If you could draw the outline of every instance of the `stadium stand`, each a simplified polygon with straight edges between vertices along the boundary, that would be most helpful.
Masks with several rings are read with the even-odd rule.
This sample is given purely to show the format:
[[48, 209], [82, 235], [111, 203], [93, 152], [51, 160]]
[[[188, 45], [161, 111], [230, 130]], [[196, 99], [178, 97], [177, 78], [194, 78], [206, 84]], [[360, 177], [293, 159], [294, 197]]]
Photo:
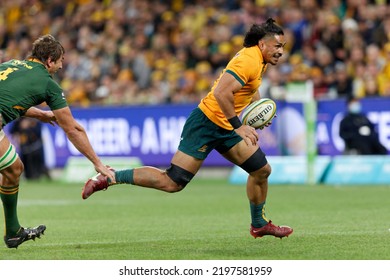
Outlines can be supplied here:
[[390, 97], [390, 7], [388, 1], [380, 0], [373, 1], [365, 0], [324, 1], [306, 0], [297, 1], [241, 0], [190, 1], [180, 0], [163, 1], [125, 0], [86, 0], [54, 1], [34, 0], [5, 0], [0, 7], [0, 62], [13, 58], [25, 59], [31, 41], [43, 34], [50, 33], [60, 40], [67, 51], [63, 70], [56, 77], [66, 92], [69, 103], [74, 106], [133, 104], [187, 103], [198, 101], [208, 90], [212, 82], [228, 60], [242, 45], [243, 35], [250, 25], [272, 17], [284, 28], [288, 42], [283, 62], [266, 74], [261, 90], [263, 95], [276, 99], [284, 99], [284, 86], [286, 82], [313, 79], [316, 99], [346, 97], [352, 95], [360, 97], [381, 96]]

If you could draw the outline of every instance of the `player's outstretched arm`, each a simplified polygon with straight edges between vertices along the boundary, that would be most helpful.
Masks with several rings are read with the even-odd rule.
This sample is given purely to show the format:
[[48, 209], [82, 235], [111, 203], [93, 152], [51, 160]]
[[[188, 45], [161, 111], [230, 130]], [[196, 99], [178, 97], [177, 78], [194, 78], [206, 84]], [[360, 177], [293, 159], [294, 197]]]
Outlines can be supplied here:
[[113, 172], [108, 169], [101, 161], [99, 157], [96, 154], [92, 147], [85, 130], [74, 118], [69, 107], [66, 107], [61, 109], [55, 110], [53, 112], [56, 118], [58, 125], [63, 129], [66, 134], [68, 138], [76, 148], [80, 152], [93, 163], [96, 171], [108, 177], [113, 182], [115, 182], [115, 178]]

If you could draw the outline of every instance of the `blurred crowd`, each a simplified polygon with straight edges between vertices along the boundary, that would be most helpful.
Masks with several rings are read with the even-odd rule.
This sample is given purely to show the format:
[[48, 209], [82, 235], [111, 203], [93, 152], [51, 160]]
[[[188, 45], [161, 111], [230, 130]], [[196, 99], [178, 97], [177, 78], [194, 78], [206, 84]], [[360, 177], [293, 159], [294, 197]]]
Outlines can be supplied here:
[[0, 0], [0, 62], [14, 58], [25, 59], [33, 41], [40, 35], [50, 33], [60, 40], [66, 50], [64, 67], [55, 77], [64, 89], [69, 103], [74, 106], [179, 103], [197, 102], [208, 92], [213, 82], [233, 55], [241, 48], [245, 33], [253, 23], [260, 23], [272, 16], [284, 29], [287, 42], [283, 59], [277, 66], [269, 67], [264, 77], [260, 94], [276, 99], [284, 99], [286, 95], [286, 85], [292, 82], [313, 81], [315, 98], [390, 96], [390, 4], [384, 0], [322, 0], [197, 0], [193, 1], [179, 0], [50, 0]]

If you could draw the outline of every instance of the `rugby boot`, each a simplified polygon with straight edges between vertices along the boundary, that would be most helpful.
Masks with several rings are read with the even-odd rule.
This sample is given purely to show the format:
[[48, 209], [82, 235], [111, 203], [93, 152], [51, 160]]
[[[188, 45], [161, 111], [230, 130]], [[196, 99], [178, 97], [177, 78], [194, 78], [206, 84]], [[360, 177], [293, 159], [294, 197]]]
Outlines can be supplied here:
[[286, 226], [277, 226], [273, 224], [272, 225], [272, 221], [268, 221], [270, 222], [266, 225], [260, 228], [256, 228], [251, 225], [250, 230], [250, 234], [255, 238], [260, 237], [260, 238], [266, 235], [270, 235], [281, 238], [286, 237], [288, 237], [293, 231], [294, 230], [290, 227]]
[[[85, 184], [82, 190], [82, 199], [86, 199], [94, 193], [98, 191], [105, 190], [109, 187], [109, 184], [106, 176], [105, 176], [100, 173], [99, 173], [89, 179], [88, 180]], [[109, 168], [109, 170], [116, 171], [112, 168]]]
[[7, 247], [10, 248], [16, 248], [21, 244], [26, 241], [30, 240], [34, 240], [35, 242], [35, 238], [40, 238], [41, 234], [43, 235], [45, 230], [46, 230], [46, 226], [44, 225], [39, 225], [39, 226], [32, 228], [25, 228], [21, 227], [16, 235], [16, 236], [11, 237], [7, 236], [4, 236], [4, 241]]

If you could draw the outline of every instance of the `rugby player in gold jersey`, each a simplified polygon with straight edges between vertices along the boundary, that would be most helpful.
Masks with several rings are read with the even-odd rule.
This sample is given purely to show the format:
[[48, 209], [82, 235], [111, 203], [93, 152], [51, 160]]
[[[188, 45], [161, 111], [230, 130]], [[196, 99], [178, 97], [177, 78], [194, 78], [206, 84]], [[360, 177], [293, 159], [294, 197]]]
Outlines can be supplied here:
[[265, 217], [265, 206], [268, 189], [268, 177], [271, 173], [271, 168], [263, 152], [258, 144], [258, 135], [254, 128], [242, 124], [238, 117], [245, 107], [254, 101], [260, 99], [259, 88], [262, 81], [262, 76], [269, 64], [276, 65], [282, 55], [285, 44], [284, 33], [281, 27], [275, 24], [272, 18], [261, 24], [254, 24], [246, 34], [243, 47], [230, 61], [215, 82], [207, 96], [202, 99], [198, 107], [192, 111], [185, 124], [182, 132], [179, 147], [172, 159], [170, 168], [163, 170], [148, 166], [138, 168], [115, 171], [116, 184], [102, 174], [98, 174], [86, 182], [82, 191], [82, 198], [86, 199], [96, 191], [102, 190], [117, 184], [131, 184], [172, 193], [183, 190], [195, 175], [210, 152], [215, 149], [228, 160], [244, 169], [248, 174], [246, 190], [249, 201], [251, 217], [250, 234], [256, 238], [266, 235], [271, 235], [282, 238], [290, 235], [294, 230], [287, 226], [277, 226]]

